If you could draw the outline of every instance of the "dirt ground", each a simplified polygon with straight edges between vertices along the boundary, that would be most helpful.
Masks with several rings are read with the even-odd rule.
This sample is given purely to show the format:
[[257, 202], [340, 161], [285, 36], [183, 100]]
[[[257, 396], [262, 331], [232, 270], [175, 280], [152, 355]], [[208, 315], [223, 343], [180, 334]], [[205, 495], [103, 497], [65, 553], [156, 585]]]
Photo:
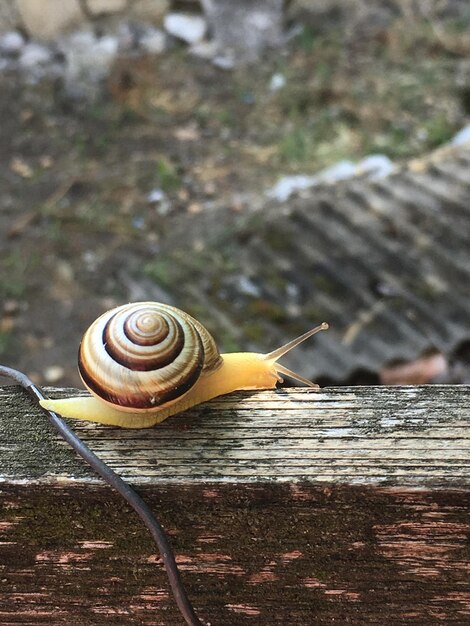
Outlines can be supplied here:
[[[448, 141], [469, 119], [470, 113], [469, 13], [466, 18], [448, 20], [437, 28], [426, 20], [411, 24], [401, 15], [385, 27], [349, 34], [331, 24], [308, 28], [256, 66], [227, 72], [188, 55], [184, 48], [176, 48], [157, 58], [119, 59], [99, 99], [93, 102], [70, 101], [57, 81], [26, 85], [15, 75], [1, 75], [0, 120], [0, 360], [30, 373], [38, 383], [77, 385], [76, 352], [83, 330], [103, 310], [127, 300], [164, 297], [171, 293], [164, 251], [170, 244], [190, 256], [191, 246], [204, 245], [204, 228], [213, 221], [219, 228], [262, 206], [265, 191], [281, 176], [292, 173], [312, 173], [341, 159], [358, 159], [370, 153], [382, 153], [399, 162], [423, 154]], [[275, 90], [273, 76], [281, 76], [285, 85]], [[208, 214], [204, 221], [193, 219], [202, 213]]]

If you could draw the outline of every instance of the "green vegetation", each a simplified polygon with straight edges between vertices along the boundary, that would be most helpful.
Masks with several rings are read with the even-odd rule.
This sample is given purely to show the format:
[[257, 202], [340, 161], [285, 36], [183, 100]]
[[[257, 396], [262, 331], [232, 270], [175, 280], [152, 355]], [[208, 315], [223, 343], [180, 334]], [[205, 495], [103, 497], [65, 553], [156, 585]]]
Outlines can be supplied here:
[[0, 355], [4, 354], [7, 350], [10, 344], [12, 337], [11, 333], [8, 331], [4, 330], [0, 330]]
[[174, 269], [175, 265], [170, 259], [157, 259], [144, 265], [144, 274], [153, 280], [157, 284], [162, 287], [167, 287], [171, 286], [173, 278], [172, 266]]
[[23, 297], [28, 286], [28, 276], [33, 269], [37, 266], [37, 257], [34, 255], [27, 255], [23, 250], [15, 250], [2, 259], [1, 263], [3, 271], [0, 275], [0, 299], [19, 299]]
[[164, 157], [160, 157], [156, 163], [156, 173], [159, 184], [162, 190], [166, 192], [173, 192], [181, 187], [182, 182], [175, 165], [168, 159]]
[[437, 147], [449, 141], [457, 129], [454, 126], [449, 120], [447, 115], [443, 113], [439, 113], [431, 118], [424, 126], [427, 141], [431, 147]]

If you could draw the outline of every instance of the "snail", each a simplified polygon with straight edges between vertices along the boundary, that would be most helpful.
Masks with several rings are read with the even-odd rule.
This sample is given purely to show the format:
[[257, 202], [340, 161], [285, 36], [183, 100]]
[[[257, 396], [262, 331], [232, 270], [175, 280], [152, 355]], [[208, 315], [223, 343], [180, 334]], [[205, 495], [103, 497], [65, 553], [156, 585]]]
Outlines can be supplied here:
[[315, 384], [277, 363], [281, 357], [317, 332], [328, 328], [328, 323], [323, 323], [268, 354], [248, 352], [220, 354], [213, 338], [200, 322], [188, 314], [172, 306], [155, 302], [139, 302], [120, 306], [101, 315], [86, 331], [79, 348], [78, 367], [83, 383], [92, 395], [52, 400], [41, 400], [40, 404], [46, 409], [67, 417], [124, 427], [139, 428], [151, 427], [170, 416], [215, 397], [238, 390], [272, 389], [283, 380], [281, 375], [286, 375], [311, 387], [318, 388]]

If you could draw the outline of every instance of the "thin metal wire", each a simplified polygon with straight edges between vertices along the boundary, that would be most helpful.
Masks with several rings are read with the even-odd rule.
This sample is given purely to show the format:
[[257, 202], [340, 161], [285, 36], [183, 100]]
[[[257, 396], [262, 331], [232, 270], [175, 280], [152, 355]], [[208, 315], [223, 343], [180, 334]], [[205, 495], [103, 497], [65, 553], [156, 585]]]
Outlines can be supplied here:
[[[117, 491], [133, 508], [145, 524], [159, 549], [174, 597], [181, 614], [189, 626], [204, 626], [195, 613], [184, 587], [168, 537], [161, 525], [147, 505], [132, 487], [128, 484], [88, 448], [85, 444], [56, 413], [40, 407], [48, 416], [49, 420], [67, 442], [92, 468], [103, 480]], [[23, 372], [4, 366], [0, 365], [0, 375], [11, 379], [20, 385], [37, 401], [45, 398], [41, 388], [36, 385]]]

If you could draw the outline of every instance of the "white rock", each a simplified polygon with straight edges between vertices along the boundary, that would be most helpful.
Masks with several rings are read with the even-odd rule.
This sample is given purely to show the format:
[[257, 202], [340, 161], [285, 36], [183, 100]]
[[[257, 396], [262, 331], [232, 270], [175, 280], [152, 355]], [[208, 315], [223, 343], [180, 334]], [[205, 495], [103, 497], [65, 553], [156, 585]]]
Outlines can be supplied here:
[[331, 184], [350, 178], [356, 174], [356, 165], [352, 162], [348, 160], [342, 160], [332, 166], [320, 171], [317, 175], [319, 182]]
[[271, 78], [269, 86], [270, 91], [274, 92], [279, 90], [283, 88], [284, 87], [286, 83], [286, 79], [284, 75], [280, 73], [275, 73]]
[[166, 195], [165, 194], [161, 189], [157, 188], [151, 191], [147, 196], [147, 201], [150, 203], [157, 203], [161, 202], [166, 199]]
[[236, 61], [233, 55], [227, 53], [222, 55], [218, 55], [212, 59], [213, 64], [217, 67], [224, 70], [233, 70], [236, 64]]
[[99, 264], [100, 259], [97, 254], [94, 250], [87, 250], [82, 253], [81, 257], [86, 269], [92, 272], [97, 271]]
[[126, 0], [87, 0], [87, 7], [89, 11], [93, 14], [97, 15], [108, 14], [116, 13], [124, 10], [127, 4]]
[[81, 31], [61, 42], [61, 49], [66, 58], [67, 65], [66, 76], [68, 87], [72, 87], [74, 81], [90, 80], [96, 82], [106, 77], [114, 60], [117, 56], [119, 43], [117, 36], [108, 35], [98, 38], [92, 33], [88, 31]]
[[169, 13], [164, 20], [164, 26], [167, 32], [173, 36], [184, 41], [189, 44], [193, 45], [203, 40], [206, 32], [207, 26], [205, 19], [200, 16], [182, 13]]
[[147, 196], [147, 201], [155, 206], [156, 212], [161, 216], [166, 216], [171, 212], [173, 208], [167, 196], [163, 190], [159, 188], [154, 188]]
[[259, 287], [249, 278], [243, 275], [238, 278], [237, 282], [239, 291], [247, 296], [251, 296], [257, 298], [261, 297], [261, 291]]
[[60, 46], [65, 54], [70, 49], [84, 50], [88, 49], [94, 45], [96, 41], [96, 35], [90, 30], [81, 30], [75, 32], [61, 41]]
[[213, 41], [209, 41], [205, 40], [195, 44], [191, 46], [189, 52], [195, 56], [203, 59], [210, 60], [214, 58], [218, 51], [217, 44]]
[[19, 52], [25, 43], [24, 37], [19, 32], [15, 31], [11, 31], [4, 34], [0, 37], [0, 49], [3, 53], [8, 54], [15, 54]]
[[83, 22], [84, 16], [81, 9], [80, 0], [64, 0], [60, 1], [56, 0], [16, 0], [16, 5], [21, 18], [22, 23], [29, 35], [39, 39], [52, 40], [56, 38], [59, 34]]
[[135, 229], [139, 230], [143, 230], [145, 227], [145, 219], [141, 216], [134, 216], [132, 220], [132, 224]]
[[40, 44], [30, 42], [24, 46], [19, 59], [20, 66], [26, 69], [32, 69], [46, 64], [50, 62], [52, 57], [51, 51], [46, 47]]
[[140, 37], [139, 44], [142, 49], [149, 54], [160, 54], [165, 51], [166, 43], [166, 37], [165, 33], [161, 30], [156, 28], [150, 28]]
[[59, 381], [63, 377], [65, 373], [64, 368], [57, 365], [53, 365], [46, 368], [44, 372], [44, 378], [47, 383], [55, 383]]
[[98, 39], [94, 48], [95, 55], [98, 55], [98, 60], [101, 65], [109, 66], [116, 56], [118, 51], [118, 39], [116, 36], [108, 35]]
[[294, 175], [290, 176], [284, 176], [267, 192], [267, 196], [280, 202], [286, 201], [290, 196], [298, 191], [310, 188], [318, 184], [318, 180], [315, 176], [299, 175]]
[[356, 164], [348, 160], [343, 160], [329, 167], [322, 170], [313, 176], [303, 175], [286, 176], [281, 178], [267, 193], [268, 197], [284, 202], [293, 194], [299, 191], [313, 187], [320, 184], [334, 184], [341, 181], [349, 179], [355, 176], [365, 176], [373, 180], [386, 177], [394, 171], [395, 167], [393, 163], [386, 155], [377, 154], [375, 155], [369, 155]]
[[470, 125], [467, 125], [462, 129], [455, 134], [450, 143], [453, 145], [458, 146], [470, 141]]
[[379, 179], [384, 178], [391, 174], [395, 168], [394, 164], [386, 155], [380, 154], [374, 154], [366, 157], [357, 164], [356, 171], [356, 175], [365, 175], [371, 179]]

